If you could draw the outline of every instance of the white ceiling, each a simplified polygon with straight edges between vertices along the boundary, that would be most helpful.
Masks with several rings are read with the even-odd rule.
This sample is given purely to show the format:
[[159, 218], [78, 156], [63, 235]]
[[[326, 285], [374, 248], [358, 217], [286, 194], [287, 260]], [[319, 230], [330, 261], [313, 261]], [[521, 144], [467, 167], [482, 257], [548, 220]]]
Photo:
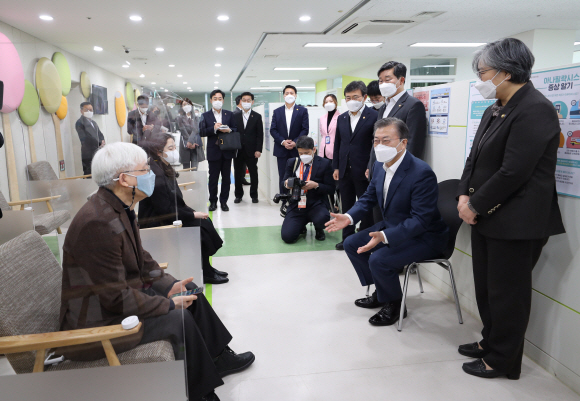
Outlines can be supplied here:
[[[89, 1], [84, 0], [26, 1], [0, 0], [0, 20], [139, 84], [149, 87], [151, 82], [177, 92], [184, 92], [188, 85], [196, 92], [211, 91], [215, 85], [230, 91], [265, 32], [265, 38], [235, 87], [236, 91], [264, 85], [282, 86], [276, 83], [260, 83], [259, 79], [300, 79], [296, 86], [313, 86], [316, 81], [341, 74], [374, 63], [378, 66], [389, 59], [419, 57], [435, 53], [447, 57], [467, 56], [473, 49], [441, 49], [409, 48], [410, 44], [417, 42], [487, 42], [533, 29], [580, 29], [580, 0], [562, 0], [552, 7], [542, 0], [476, 0], [413, 0], [397, 1], [371, 0], [326, 35], [301, 33], [321, 33], [360, 3], [356, 0], [309, 1], [305, 0], [208, 1], [194, 0], [132, 2], [113, 0]], [[341, 35], [341, 31], [353, 23], [377, 19], [410, 19], [422, 11], [444, 11], [441, 15], [417, 24], [402, 32], [384, 35]], [[302, 47], [305, 43], [322, 41], [371, 41], [385, 43], [380, 48], [326, 49]], [[273, 71], [277, 67], [328, 67], [327, 71]], [[38, 16], [42, 14], [48, 14], [55, 18], [50, 22], [41, 21]], [[137, 14], [144, 18], [141, 22], [130, 21], [128, 16]], [[216, 16], [226, 14], [230, 21], [218, 21]], [[298, 20], [303, 14], [312, 17], [307, 23]], [[92, 50], [95, 45], [103, 47], [102, 53]], [[130, 68], [121, 68], [125, 61], [131, 62]], [[155, 52], [155, 47], [164, 47], [164, 53]], [[225, 49], [222, 53], [215, 50], [219, 45]], [[278, 58], [263, 58], [267, 55], [278, 55]], [[132, 50], [126, 55], [123, 45]]]

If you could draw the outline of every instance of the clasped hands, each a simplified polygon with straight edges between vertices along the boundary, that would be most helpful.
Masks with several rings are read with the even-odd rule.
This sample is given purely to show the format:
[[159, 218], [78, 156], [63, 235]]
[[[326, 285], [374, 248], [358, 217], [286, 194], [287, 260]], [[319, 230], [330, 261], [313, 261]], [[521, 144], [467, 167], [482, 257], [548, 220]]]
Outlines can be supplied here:
[[295, 142], [289, 139], [288, 140], [284, 140], [282, 143], [285, 148], [289, 150], [295, 148], [296, 144]]
[[477, 214], [472, 211], [467, 204], [470, 198], [466, 195], [461, 195], [458, 202], [457, 209], [459, 213], [459, 217], [466, 223], [472, 225], [478, 224], [476, 219]]
[[[351, 222], [349, 218], [345, 214], [341, 214], [329, 213], [333, 218], [325, 224], [327, 233], [333, 232], [341, 230], [347, 227]], [[369, 235], [371, 239], [366, 245], [358, 248], [357, 251], [358, 254], [364, 253], [369, 251], [376, 247], [378, 244], [382, 243], [384, 239], [383, 234], [379, 231], [374, 232], [370, 232]]]
[[[189, 307], [193, 302], [193, 301], [197, 299], [197, 295], [191, 295], [187, 296], [180, 296], [172, 298], [176, 309], [185, 309]], [[186, 291], [186, 284], [193, 282], [193, 276], [184, 280], [176, 282], [172, 287], [168, 294], [167, 293], [167, 298], [171, 298], [172, 295], [180, 293]]]
[[191, 142], [187, 142], [187, 148], [191, 149], [195, 149], [198, 145], [194, 143], [193, 145]]
[[228, 133], [232, 131], [230, 128], [224, 129], [220, 129], [220, 127], [224, 124], [217, 122], [214, 125], [214, 129], [216, 132], [218, 131], [226, 133]]

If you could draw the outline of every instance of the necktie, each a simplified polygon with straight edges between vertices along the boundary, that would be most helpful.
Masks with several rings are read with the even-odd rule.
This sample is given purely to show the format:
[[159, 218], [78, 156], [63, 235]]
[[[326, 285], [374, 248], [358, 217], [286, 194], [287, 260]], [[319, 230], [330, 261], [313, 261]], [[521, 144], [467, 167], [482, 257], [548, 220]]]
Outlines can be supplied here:
[[308, 163], [306, 166], [305, 164], [304, 173], [302, 179], [305, 180], [307, 180], [310, 167], [310, 166]]

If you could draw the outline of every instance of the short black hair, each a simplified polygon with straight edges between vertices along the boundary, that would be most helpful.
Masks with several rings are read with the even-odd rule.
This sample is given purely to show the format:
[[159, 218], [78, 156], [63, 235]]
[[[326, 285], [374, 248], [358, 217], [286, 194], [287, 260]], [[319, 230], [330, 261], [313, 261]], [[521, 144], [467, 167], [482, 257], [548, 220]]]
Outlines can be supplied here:
[[382, 96], [381, 92], [380, 92], [378, 80], [373, 80], [367, 85], [367, 89], [369, 97], [378, 96]]
[[240, 95], [240, 99], [244, 97], [245, 96], [251, 96], [251, 99], [254, 100], [254, 95], [250, 92], [245, 92]]
[[367, 88], [363, 81], [353, 81], [348, 84], [347, 85], [344, 90], [344, 95], [346, 95], [346, 93], [353, 92], [357, 90], [360, 90], [363, 97], [367, 94]]
[[394, 72], [395, 77], [400, 78], [406, 78], [407, 67], [402, 63], [395, 61], [388, 61], [388, 62], [382, 65], [379, 70], [377, 74], [378, 77], [383, 71], [387, 70], [394, 69], [393, 74]]
[[301, 136], [297, 138], [296, 143], [296, 148], [305, 149], [314, 149], [314, 139], [308, 136]]
[[149, 104], [149, 97], [145, 95], [140, 95], [139, 97], [138, 95], [137, 101], [138, 105], [142, 101], [147, 102], [145, 103]]
[[513, 38], [505, 38], [486, 45], [480, 50], [475, 53], [472, 64], [473, 71], [477, 73], [480, 62], [498, 71], [503, 71], [511, 76], [509, 81], [515, 84], [526, 83], [530, 81], [532, 69], [535, 59], [531, 51], [521, 40]]
[[224, 92], [219, 89], [217, 89], [213, 90], [210, 94], [210, 99], [215, 95], [219, 93], [221, 94], [224, 99], [225, 99], [226, 96]]
[[297, 90], [295, 86], [291, 85], [286, 85], [283, 90], [282, 93], [283, 95], [285, 92], [285, 90], [289, 88], [294, 90], [295, 94], [297, 94]]
[[92, 103], [90, 102], [82, 102], [80, 105], [80, 109], [84, 109], [82, 108], [88, 105], [91, 105], [92, 107]]
[[396, 126], [399, 136], [401, 140], [409, 138], [409, 129], [405, 122], [395, 117], [389, 117], [383, 118], [378, 120], [374, 125], [374, 134], [379, 129], [394, 125]]
[[235, 98], [235, 102], [236, 106], [239, 106], [240, 102], [241, 102], [242, 96], [240, 95]]

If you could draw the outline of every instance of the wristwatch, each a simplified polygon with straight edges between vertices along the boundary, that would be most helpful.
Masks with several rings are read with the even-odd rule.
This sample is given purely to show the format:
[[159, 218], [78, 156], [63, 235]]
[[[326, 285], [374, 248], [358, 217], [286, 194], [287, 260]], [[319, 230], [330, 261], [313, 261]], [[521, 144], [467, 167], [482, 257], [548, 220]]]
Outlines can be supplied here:
[[467, 204], [468, 208], [474, 213], [478, 215], [480, 214], [475, 210], [470, 201], [468, 201]]

